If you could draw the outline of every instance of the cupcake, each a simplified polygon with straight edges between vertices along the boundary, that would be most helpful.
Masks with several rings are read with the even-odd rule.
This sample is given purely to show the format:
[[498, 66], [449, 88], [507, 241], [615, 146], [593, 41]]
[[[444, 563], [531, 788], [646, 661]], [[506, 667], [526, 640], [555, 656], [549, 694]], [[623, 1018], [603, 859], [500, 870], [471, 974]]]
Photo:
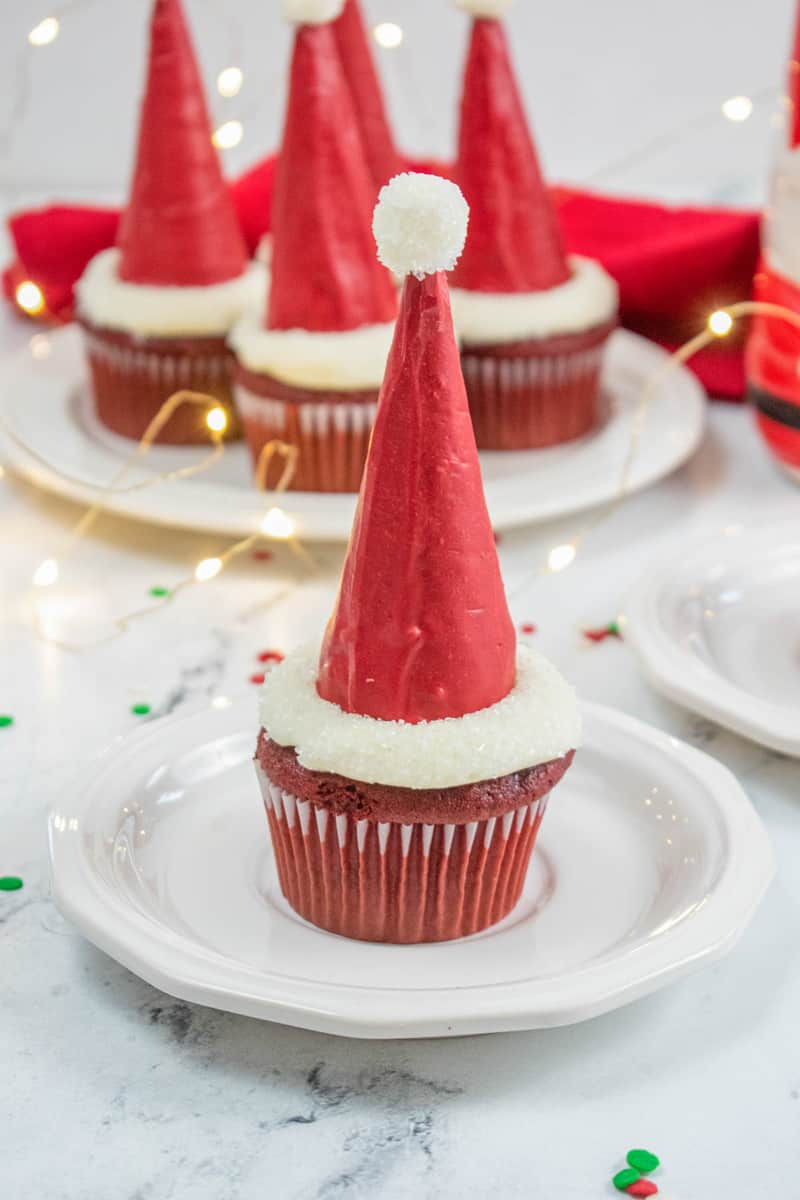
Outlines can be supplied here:
[[463, 246], [468, 210], [456, 185], [433, 176], [406, 174], [396, 178], [381, 193], [374, 224], [381, 261], [405, 278], [400, 310], [335, 609], [322, 639], [287, 656], [263, 685], [256, 763], [281, 886], [288, 903], [304, 918], [327, 930], [358, 939], [398, 943], [437, 941], [469, 935], [504, 918], [518, 901], [549, 794], [569, 766], [581, 733], [574, 694], [552, 665], [529, 648], [516, 646], [482, 487], [478, 458], [451, 319], [446, 276]]
[[[121, 220], [117, 246], [94, 257], [77, 286], [77, 313], [84, 332], [95, 404], [99, 420], [113, 432], [138, 440], [169, 395], [182, 388], [208, 393], [229, 413], [228, 436], [236, 435], [237, 423], [232, 405], [232, 356], [225, 342], [231, 326], [248, 304], [257, 303], [264, 293], [264, 267], [250, 262], [213, 142], [203, 89], [180, 0], [156, 0], [151, 19], [148, 77], [141, 112], [137, 154], [129, 202]], [[158, 437], [160, 441], [174, 443], [207, 442], [204, 413], [196, 406], [181, 406]]]
[[358, 491], [397, 309], [396, 289], [388, 271], [376, 261], [369, 230], [374, 190], [331, 22], [341, 12], [342, 0], [287, 0], [286, 8], [297, 22], [291, 66], [287, 111], [273, 198], [271, 280], [266, 308], [251, 308], [234, 327], [229, 341], [236, 355], [235, 393], [245, 433], [255, 464], [266, 443], [276, 438], [299, 449], [296, 468], [290, 486], [296, 490], [328, 492]]
[[[753, 318], [748, 339], [745, 359], [749, 398], [755, 405], [759, 430], [778, 461], [790, 475], [800, 480], [800, 330], [783, 318], [762, 313]], [[762, 240], [762, 257], [754, 282], [754, 300], [775, 305], [800, 315], [800, 73], [797, 66], [800, 49], [800, 16], [795, 33], [786, 108], [789, 115], [787, 145], [783, 148], [775, 170]]]
[[453, 311], [462, 349], [462, 364], [478, 448], [504, 450], [543, 447], [569, 441], [591, 432], [605, 418], [600, 383], [603, 349], [617, 321], [618, 287], [596, 260], [566, 255], [555, 209], [543, 178], [522, 103], [500, 16], [511, 0], [457, 0], [474, 17], [463, 85], [456, 176], [470, 206], [470, 229], [465, 251], [453, 275]]

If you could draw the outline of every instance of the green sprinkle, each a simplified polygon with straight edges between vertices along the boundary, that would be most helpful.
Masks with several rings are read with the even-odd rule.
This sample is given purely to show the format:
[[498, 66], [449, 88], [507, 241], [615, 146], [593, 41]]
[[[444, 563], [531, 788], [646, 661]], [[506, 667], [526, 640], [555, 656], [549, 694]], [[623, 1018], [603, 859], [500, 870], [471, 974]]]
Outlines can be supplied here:
[[162, 598], [170, 595], [170, 589], [163, 586], [154, 586], [149, 589], [149, 594], [156, 598]]
[[609, 624], [607, 628], [608, 632], [611, 636], [617, 637], [621, 637], [621, 633], [619, 625], [617, 621], [614, 621]]
[[644, 1174], [650, 1173], [658, 1168], [660, 1164], [659, 1158], [654, 1154], [644, 1149], [632, 1149], [627, 1153], [626, 1160], [630, 1167]]
[[0, 716], [0, 728], [10, 727], [14, 722], [13, 716], [6, 714]]
[[13, 876], [4, 876], [0, 878], [0, 891], [10, 892], [20, 890], [23, 886], [23, 881], [21, 878]]
[[131, 706], [131, 713], [136, 716], [146, 716], [150, 714], [151, 710], [151, 705], [144, 703], [138, 703]]
[[630, 1186], [640, 1180], [641, 1174], [637, 1169], [631, 1168], [626, 1168], [617, 1173], [613, 1178], [612, 1183], [619, 1191], [624, 1191]]

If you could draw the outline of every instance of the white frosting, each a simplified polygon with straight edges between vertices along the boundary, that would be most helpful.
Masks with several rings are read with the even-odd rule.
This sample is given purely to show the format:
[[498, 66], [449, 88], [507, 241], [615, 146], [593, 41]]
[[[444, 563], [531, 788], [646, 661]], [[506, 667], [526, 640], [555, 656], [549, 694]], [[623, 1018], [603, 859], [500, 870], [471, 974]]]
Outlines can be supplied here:
[[513, 0], [455, 0], [457, 7], [476, 17], [499, 18], [511, 7]]
[[245, 313], [231, 330], [229, 341], [241, 365], [250, 371], [267, 373], [290, 385], [317, 390], [325, 389], [351, 391], [378, 388], [382, 381], [394, 330], [394, 322], [360, 327], [352, 331], [314, 332], [298, 329], [282, 331], [264, 329], [260, 324], [261, 309]]
[[596, 260], [572, 255], [569, 261], [573, 272], [571, 278], [564, 283], [543, 291], [531, 293], [491, 293], [451, 288], [451, 299], [456, 332], [463, 344], [503, 344], [533, 338], [544, 338], [553, 335], [581, 332], [612, 319], [618, 309], [618, 285]]
[[771, 266], [778, 272], [796, 283], [800, 283], [800, 148], [785, 150], [775, 172], [771, 199], [766, 212], [766, 254]]
[[323, 24], [338, 18], [344, 7], [344, 0], [283, 0], [284, 14], [289, 21], [301, 24]]
[[456, 184], [434, 175], [408, 172], [396, 176], [381, 189], [373, 218], [373, 232], [376, 241], [379, 260], [398, 277], [412, 274], [419, 278], [443, 270], [452, 270], [462, 251], [466, 238], [469, 210], [463, 195]]
[[250, 263], [242, 275], [223, 283], [191, 287], [144, 285], [122, 281], [118, 275], [119, 249], [113, 248], [101, 252], [91, 260], [76, 286], [79, 313], [94, 325], [140, 336], [213, 336], [226, 334], [241, 313], [250, 306], [261, 306], [265, 303], [266, 273], [262, 263]]
[[261, 695], [261, 722], [268, 735], [281, 746], [295, 746], [300, 764], [308, 769], [330, 772], [364, 782], [421, 789], [452, 787], [494, 778], [556, 759], [579, 745], [581, 725], [575, 693], [551, 663], [527, 646], [518, 646], [516, 683], [510, 694], [493, 706], [464, 716], [414, 724], [386, 721], [349, 713], [320, 697], [315, 687], [320, 646], [309, 644], [294, 652], [268, 674]]

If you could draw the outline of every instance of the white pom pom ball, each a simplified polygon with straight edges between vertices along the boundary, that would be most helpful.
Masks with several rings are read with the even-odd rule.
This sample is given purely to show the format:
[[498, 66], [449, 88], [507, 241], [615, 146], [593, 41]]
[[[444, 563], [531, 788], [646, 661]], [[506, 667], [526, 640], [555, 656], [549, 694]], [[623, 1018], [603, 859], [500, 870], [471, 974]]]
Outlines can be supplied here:
[[344, 0], [283, 0], [284, 14], [289, 21], [299, 24], [323, 24], [338, 19], [344, 7]]
[[397, 276], [412, 274], [419, 278], [443, 270], [452, 270], [462, 251], [466, 238], [469, 210], [463, 195], [455, 183], [434, 175], [417, 173], [404, 173], [393, 178], [380, 192], [373, 219], [373, 233], [376, 241], [379, 260]]
[[494, 18], [501, 18], [511, 6], [514, 0], [455, 0], [456, 6], [475, 17]]

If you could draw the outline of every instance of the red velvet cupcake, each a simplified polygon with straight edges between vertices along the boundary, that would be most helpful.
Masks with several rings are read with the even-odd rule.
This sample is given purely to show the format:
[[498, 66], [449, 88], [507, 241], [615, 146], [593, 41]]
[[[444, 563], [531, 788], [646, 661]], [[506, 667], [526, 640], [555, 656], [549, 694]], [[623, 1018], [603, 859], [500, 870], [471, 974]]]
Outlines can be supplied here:
[[288, 9], [299, 23], [295, 35], [286, 119], [273, 199], [271, 281], [266, 311], [251, 311], [238, 322], [229, 339], [237, 357], [236, 397], [254, 464], [267, 442], [277, 438], [299, 448], [297, 467], [290, 486], [297, 490], [333, 492], [357, 491], [360, 482], [397, 308], [396, 290], [388, 272], [376, 261], [369, 232], [374, 188], [331, 20], [340, 13], [343, 0], [293, 0]]
[[574, 693], [547, 660], [517, 644], [501, 580], [450, 314], [446, 276], [463, 245], [468, 210], [456, 185], [429, 175], [402, 175], [383, 189], [373, 222], [381, 260], [406, 280], [336, 606], [322, 643], [303, 647], [273, 670], [264, 684], [256, 762], [282, 890], [291, 906], [309, 921], [344, 936], [399, 943], [445, 940], [471, 934], [505, 917], [518, 900], [549, 794], [569, 766], [581, 732]]
[[508, 6], [508, 0], [457, 0], [474, 18], [462, 93], [457, 178], [470, 206], [470, 229], [465, 251], [453, 275], [453, 311], [462, 348], [462, 365], [479, 448], [509, 450], [549, 446], [585, 435], [601, 423], [604, 413], [600, 382], [604, 346], [617, 321], [617, 286], [595, 260], [566, 256], [554, 206], [542, 175], [499, 17]]
[[[156, 0], [152, 13], [148, 78], [141, 113], [138, 148], [130, 201], [121, 221], [118, 248], [102, 252], [90, 263], [77, 287], [78, 317], [84, 329], [93, 390], [99, 419], [114, 432], [138, 440], [169, 395], [180, 389], [207, 392], [228, 411], [227, 436], [235, 436], [238, 425], [232, 402], [232, 356], [226, 345], [227, 332], [243, 310], [263, 298], [265, 273], [261, 264], [250, 264], [232, 202], [213, 146], [202, 83], [179, 0]], [[209, 441], [203, 413], [196, 406], [180, 408], [161, 433], [159, 441], [176, 443]]]

